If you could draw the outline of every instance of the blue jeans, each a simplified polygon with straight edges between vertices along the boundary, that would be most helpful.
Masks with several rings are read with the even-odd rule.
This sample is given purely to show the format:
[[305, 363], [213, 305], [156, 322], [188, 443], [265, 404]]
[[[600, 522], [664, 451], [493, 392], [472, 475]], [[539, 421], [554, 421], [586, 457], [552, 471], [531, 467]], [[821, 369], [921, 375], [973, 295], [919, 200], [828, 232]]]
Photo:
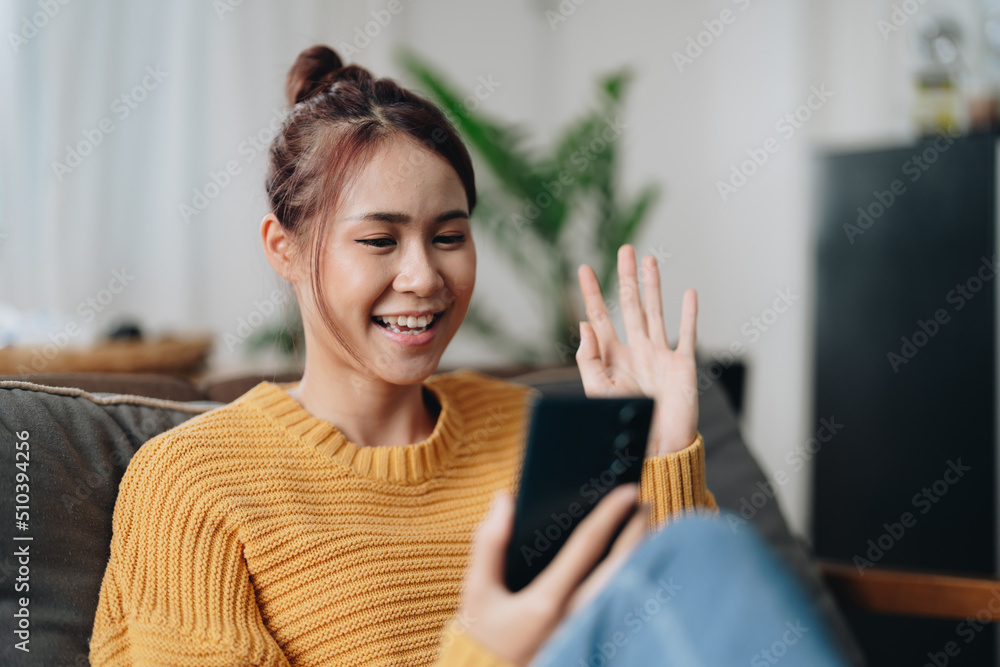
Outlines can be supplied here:
[[779, 664], [818, 667], [847, 664], [818, 614], [800, 588], [748, 524], [733, 532], [722, 515], [722, 519], [691, 515], [665, 526], [661, 531], [647, 536], [600, 594], [585, 607], [566, 617], [532, 660], [529, 667], [681, 666], [685, 667], [747, 665], [753, 667]]

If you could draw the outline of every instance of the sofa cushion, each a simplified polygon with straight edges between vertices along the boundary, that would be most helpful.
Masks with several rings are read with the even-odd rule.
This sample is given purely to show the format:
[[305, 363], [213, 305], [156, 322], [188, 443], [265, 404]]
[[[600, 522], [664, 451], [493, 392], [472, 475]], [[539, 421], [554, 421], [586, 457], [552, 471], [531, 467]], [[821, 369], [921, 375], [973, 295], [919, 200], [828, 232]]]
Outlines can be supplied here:
[[[2, 524], [6, 545], [30, 545], [30, 654], [14, 649], [14, 641], [5, 641], [0, 649], [0, 665], [86, 665], [89, 639], [103, 574], [109, 554], [113, 511], [118, 484], [132, 455], [146, 440], [222, 403], [214, 402], [178, 402], [122, 395], [90, 394], [79, 389], [54, 388], [16, 381], [0, 381], [0, 437], [4, 443], [13, 443], [19, 432], [27, 431], [31, 457], [28, 468], [31, 495], [29, 529], [18, 536], [31, 536], [33, 541], [15, 542], [11, 533], [16, 532], [9, 519]], [[715, 383], [701, 394], [699, 428], [705, 440], [707, 482], [720, 506], [738, 512], [743, 499], [751, 496], [767, 480], [740, 436], [737, 420], [723, 390]], [[803, 544], [792, 537], [776, 502], [770, 501], [749, 520], [793, 570], [829, 622], [845, 653], [857, 664], [864, 664], [859, 650], [820, 579]], [[510, 380], [534, 386], [544, 393], [584, 393], [577, 369], [572, 367], [513, 376]], [[18, 567], [11, 547], [0, 558], [0, 613], [6, 633], [18, 605], [14, 585]], [[3, 516], [13, 516], [15, 448], [11, 445], [3, 447], [0, 487]]]
[[[50, 388], [23, 382], [0, 381], [0, 440], [3, 444], [0, 468], [0, 493], [2, 497], [4, 548], [0, 561], [0, 615], [5, 640], [0, 645], [0, 665], [88, 665], [89, 643], [101, 582], [110, 552], [111, 522], [118, 485], [132, 455], [146, 440], [219, 404], [176, 402], [130, 396], [92, 395], [78, 389]], [[29, 494], [27, 530], [22, 531], [13, 526], [16, 463], [14, 442], [28, 441], [28, 473]], [[29, 598], [30, 654], [15, 648], [13, 620], [20, 596]], [[15, 591], [20, 566], [14, 550], [27, 546], [29, 554], [27, 591]], [[31, 537], [30, 541], [12, 538]]]

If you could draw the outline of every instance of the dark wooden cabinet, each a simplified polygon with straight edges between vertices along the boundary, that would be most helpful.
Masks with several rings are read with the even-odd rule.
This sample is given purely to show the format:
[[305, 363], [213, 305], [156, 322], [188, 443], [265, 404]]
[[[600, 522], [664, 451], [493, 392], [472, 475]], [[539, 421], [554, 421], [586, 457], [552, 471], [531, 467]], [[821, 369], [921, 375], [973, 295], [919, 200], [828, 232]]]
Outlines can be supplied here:
[[[959, 137], [931, 136], [909, 146], [863, 152], [826, 153], [820, 157], [816, 244], [814, 421], [831, 418], [844, 426], [815, 454], [812, 531], [816, 556], [854, 564], [861, 572], [884, 568], [905, 568], [990, 576], [998, 574], [998, 309], [997, 226], [998, 138], [995, 133]], [[850, 620], [873, 665], [1000, 665], [996, 628], [968, 621], [892, 617], [850, 613]]]

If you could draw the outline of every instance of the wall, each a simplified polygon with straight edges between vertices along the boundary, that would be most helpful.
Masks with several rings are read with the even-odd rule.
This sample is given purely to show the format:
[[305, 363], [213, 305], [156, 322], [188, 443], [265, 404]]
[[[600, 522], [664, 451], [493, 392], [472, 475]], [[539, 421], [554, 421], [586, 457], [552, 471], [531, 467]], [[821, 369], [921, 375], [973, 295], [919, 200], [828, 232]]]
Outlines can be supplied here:
[[[41, 305], [67, 313], [63, 321], [80, 322], [79, 308], [123, 269], [135, 277], [92, 325], [104, 324], [113, 315], [134, 314], [156, 332], [193, 329], [230, 334], [279, 284], [261, 253], [257, 226], [267, 209], [263, 188], [265, 156], [252, 148], [251, 136], [269, 137], [268, 125], [284, 111], [282, 88], [287, 69], [300, 49], [318, 42], [358, 49], [352, 59], [381, 74], [400, 77], [393, 48], [406, 43], [447, 72], [454, 83], [472, 93], [481, 75], [501, 84], [482, 103], [483, 110], [529, 127], [537, 145], [592, 101], [596, 75], [631, 64], [636, 75], [626, 101], [623, 188], [631, 194], [648, 181], [662, 183], [665, 194], [636, 247], [671, 253], [661, 269], [668, 334], [676, 337], [681, 295], [688, 286], [699, 290], [699, 347], [711, 356], [738, 344], [750, 372], [743, 434], [768, 473], [789, 472], [777, 494], [794, 530], [808, 534], [808, 471], [791, 472], [785, 456], [803, 445], [819, 426], [811, 417], [812, 210], [812, 157], [820, 147], [905, 140], [909, 132], [905, 117], [905, 34], [882, 36], [875, 23], [889, 14], [891, 3], [725, 0], [675, 2], [538, 0], [501, 3], [402, 0], [402, 8], [366, 42], [359, 36], [388, 3], [260, 2], [229, 0], [144, 4], [117, 2], [68, 3], [32, 37], [0, 58], [3, 159], [0, 171], [0, 278], [0, 301], [24, 310]], [[541, 331], [532, 296], [482, 238], [476, 298], [486, 304], [503, 303], [502, 312], [527, 339]], [[502, 360], [480, 341], [461, 332], [443, 360], [448, 365], [494, 363]], [[116, 126], [71, 173], [57, 174], [54, 166], [107, 116]], [[112, 104], [158, 66], [168, 73], [124, 119], [115, 115]], [[20, 33], [38, 3], [19, 1], [0, 14], [0, 34]], [[768, 157], [745, 181], [724, 194], [719, 188], [746, 159]], [[220, 345], [216, 359], [222, 369], [239, 363], [241, 348]], [[700, 36], [704, 45], [680, 66], [675, 57]], [[797, 111], [810, 117], [795, 128], [778, 122]], [[816, 89], [828, 98], [803, 108]], [[565, 12], [555, 24], [546, 12]]]

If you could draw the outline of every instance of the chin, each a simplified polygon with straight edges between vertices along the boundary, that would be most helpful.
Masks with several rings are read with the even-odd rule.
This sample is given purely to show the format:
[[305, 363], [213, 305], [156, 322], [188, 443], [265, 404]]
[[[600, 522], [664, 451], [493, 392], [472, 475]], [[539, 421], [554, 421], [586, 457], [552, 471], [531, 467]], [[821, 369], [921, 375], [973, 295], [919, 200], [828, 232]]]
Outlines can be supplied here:
[[404, 386], [421, 384], [435, 372], [436, 367], [423, 371], [417, 371], [406, 373], [401, 371], [387, 374], [380, 375], [383, 380], [392, 384]]
[[439, 339], [421, 352], [399, 348], [390, 342], [388, 348], [383, 347], [384, 341], [379, 341], [378, 348], [373, 351], [369, 366], [373, 374], [387, 382], [400, 385], [420, 384], [437, 370], [444, 352], [456, 332], [452, 326], [448, 327], [438, 332]]
[[414, 359], [404, 362], [400, 360], [393, 360], [388, 368], [380, 369], [376, 365], [374, 369], [377, 376], [390, 383], [400, 385], [406, 385], [419, 384], [432, 375], [438, 369], [440, 357], [433, 358], [422, 358]]

